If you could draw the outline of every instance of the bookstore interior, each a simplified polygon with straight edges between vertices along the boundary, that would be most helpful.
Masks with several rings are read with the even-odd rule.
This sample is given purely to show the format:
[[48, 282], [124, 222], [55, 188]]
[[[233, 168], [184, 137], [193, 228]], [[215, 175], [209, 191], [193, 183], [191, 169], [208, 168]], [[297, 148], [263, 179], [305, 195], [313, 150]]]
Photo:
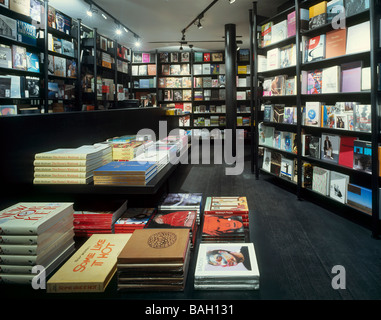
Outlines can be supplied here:
[[[0, 0], [0, 86], [1, 180], [4, 186], [0, 199], [0, 294], [5, 298], [165, 300], [294, 300], [381, 299], [380, 185], [381, 179], [381, 139], [379, 117], [381, 90], [381, 4], [379, 0], [256, 0], [161, 1], [113, 0]], [[228, 175], [230, 154], [237, 168], [240, 161], [244, 166], [241, 171]]]

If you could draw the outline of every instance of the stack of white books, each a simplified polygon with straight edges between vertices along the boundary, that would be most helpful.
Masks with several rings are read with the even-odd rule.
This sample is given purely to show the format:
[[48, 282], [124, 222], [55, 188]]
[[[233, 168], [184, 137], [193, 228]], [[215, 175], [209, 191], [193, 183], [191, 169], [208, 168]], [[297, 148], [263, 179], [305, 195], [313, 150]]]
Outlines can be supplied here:
[[73, 253], [75, 249], [73, 225], [73, 203], [51, 203], [29, 202], [27, 203], [18, 203], [5, 209], [0, 212], [0, 283], [32, 284], [33, 280], [41, 270], [34, 270], [33, 267], [41, 265], [44, 269], [46, 277]]
[[98, 168], [112, 161], [112, 149], [110, 145], [106, 143], [99, 143], [92, 145], [84, 145], [77, 148], [60, 148], [45, 152], [35, 154], [34, 167], [34, 184], [87, 184], [93, 181], [93, 171]]

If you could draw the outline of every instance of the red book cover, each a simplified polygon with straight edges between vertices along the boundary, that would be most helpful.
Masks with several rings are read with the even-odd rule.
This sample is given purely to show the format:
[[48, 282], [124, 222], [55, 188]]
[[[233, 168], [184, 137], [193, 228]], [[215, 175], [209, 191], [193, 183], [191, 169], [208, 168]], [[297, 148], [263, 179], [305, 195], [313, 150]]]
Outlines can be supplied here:
[[326, 53], [325, 57], [326, 59], [345, 55], [346, 53], [346, 29], [337, 29], [339, 30], [334, 30], [326, 33]]
[[353, 163], [354, 145], [354, 141], [358, 139], [356, 137], [352, 137], [342, 136], [340, 140], [339, 164], [340, 165], [345, 166], [351, 168], [353, 168]]
[[204, 62], [209, 62], [210, 60], [210, 53], [205, 53], [203, 54]]

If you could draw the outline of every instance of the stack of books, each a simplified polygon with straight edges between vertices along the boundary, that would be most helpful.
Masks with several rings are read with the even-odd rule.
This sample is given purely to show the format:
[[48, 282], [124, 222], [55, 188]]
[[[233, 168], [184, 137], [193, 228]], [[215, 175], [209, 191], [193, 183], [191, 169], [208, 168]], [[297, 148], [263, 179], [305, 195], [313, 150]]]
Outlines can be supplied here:
[[196, 237], [197, 229], [197, 225], [196, 221], [197, 213], [196, 211], [184, 210], [178, 210], [180, 211], [172, 210], [161, 210], [152, 215], [146, 226], [147, 229], [154, 228], [165, 228], [169, 229], [176, 228], [185, 228], [189, 229], [190, 235], [191, 244], [191, 248], [194, 248]]
[[259, 285], [260, 275], [253, 243], [236, 243], [232, 244], [226, 243], [201, 243], [199, 247], [195, 272], [194, 277], [194, 288], [202, 290], [255, 290], [259, 289]]
[[169, 159], [168, 152], [165, 150], [156, 150], [150, 149], [139, 155], [133, 159], [133, 161], [142, 162], [152, 162], [156, 163], [157, 169], [157, 173], [158, 173], [169, 163]]
[[130, 239], [119, 255], [117, 261], [117, 283], [118, 291], [183, 291], [185, 287], [189, 263], [190, 251], [190, 246], [189, 229], [146, 229], [135, 230]]
[[213, 215], [234, 216], [241, 216], [245, 228], [249, 227], [249, 210], [247, 201], [247, 197], [237, 196], [228, 196], [224, 197], [207, 197], [204, 210], [204, 215]]
[[127, 201], [119, 202], [95, 202], [93, 201], [91, 205], [85, 205], [86, 210], [75, 210], [74, 215], [74, 231], [76, 236], [81, 237], [88, 237], [94, 234], [109, 234], [114, 233], [114, 225], [115, 223], [127, 209]]
[[156, 210], [156, 208], [128, 208], [126, 212], [115, 222], [114, 229], [114, 233], [133, 233], [137, 229], [141, 229], [145, 228], [149, 220]]
[[104, 292], [110, 281], [115, 274], [117, 258], [120, 252], [128, 242], [131, 236], [130, 234], [93, 234], [75, 253], [47, 282], [47, 293], [68, 293], [91, 292]]
[[112, 146], [112, 160], [115, 161], [127, 161], [131, 160], [143, 152], [144, 152], [144, 145], [142, 141], [136, 141], [135, 140], [125, 143], [114, 143], [110, 146]]
[[34, 277], [37, 277], [37, 272], [33, 272], [33, 267], [39, 265], [45, 268], [46, 277], [74, 252], [73, 210], [73, 203], [57, 203], [21, 202], [0, 211], [0, 283], [25, 284], [31, 284]]
[[112, 152], [111, 147], [107, 144], [99, 143], [92, 145], [86, 145], [76, 148], [60, 148], [45, 152], [35, 154], [34, 167], [34, 184], [87, 184], [93, 181], [93, 171], [98, 168], [108, 163], [112, 160]]
[[197, 215], [196, 220], [197, 224], [200, 224], [200, 216], [202, 201], [202, 193], [170, 193], [165, 196], [158, 208], [159, 211], [176, 211], [183, 210], [196, 211]]
[[156, 176], [157, 172], [157, 166], [155, 162], [127, 161], [120, 162], [116, 161], [113, 161], [95, 170], [94, 171], [94, 185], [108, 185], [131, 186], [144, 186]]
[[204, 216], [203, 224], [201, 242], [226, 242], [230, 243], [237, 242], [246, 242], [247, 231], [244, 226], [242, 221], [242, 217], [238, 215], [232, 216], [209, 214]]

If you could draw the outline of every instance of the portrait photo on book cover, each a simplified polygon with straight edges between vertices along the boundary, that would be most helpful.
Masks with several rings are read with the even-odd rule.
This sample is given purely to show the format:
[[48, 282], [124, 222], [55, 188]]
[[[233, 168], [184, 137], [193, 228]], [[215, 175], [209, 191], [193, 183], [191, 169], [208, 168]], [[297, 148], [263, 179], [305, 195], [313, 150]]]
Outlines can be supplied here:
[[205, 263], [204, 267], [204, 271], [219, 271], [224, 272], [229, 271], [233, 272], [238, 271], [251, 271], [252, 269], [250, 260], [249, 251], [247, 246], [239, 245], [235, 247], [229, 246], [229, 249], [224, 249], [224, 245], [221, 243], [221, 249], [216, 249], [214, 245], [210, 250], [207, 246], [205, 255], [206, 254], [205, 258], [207, 263]]

